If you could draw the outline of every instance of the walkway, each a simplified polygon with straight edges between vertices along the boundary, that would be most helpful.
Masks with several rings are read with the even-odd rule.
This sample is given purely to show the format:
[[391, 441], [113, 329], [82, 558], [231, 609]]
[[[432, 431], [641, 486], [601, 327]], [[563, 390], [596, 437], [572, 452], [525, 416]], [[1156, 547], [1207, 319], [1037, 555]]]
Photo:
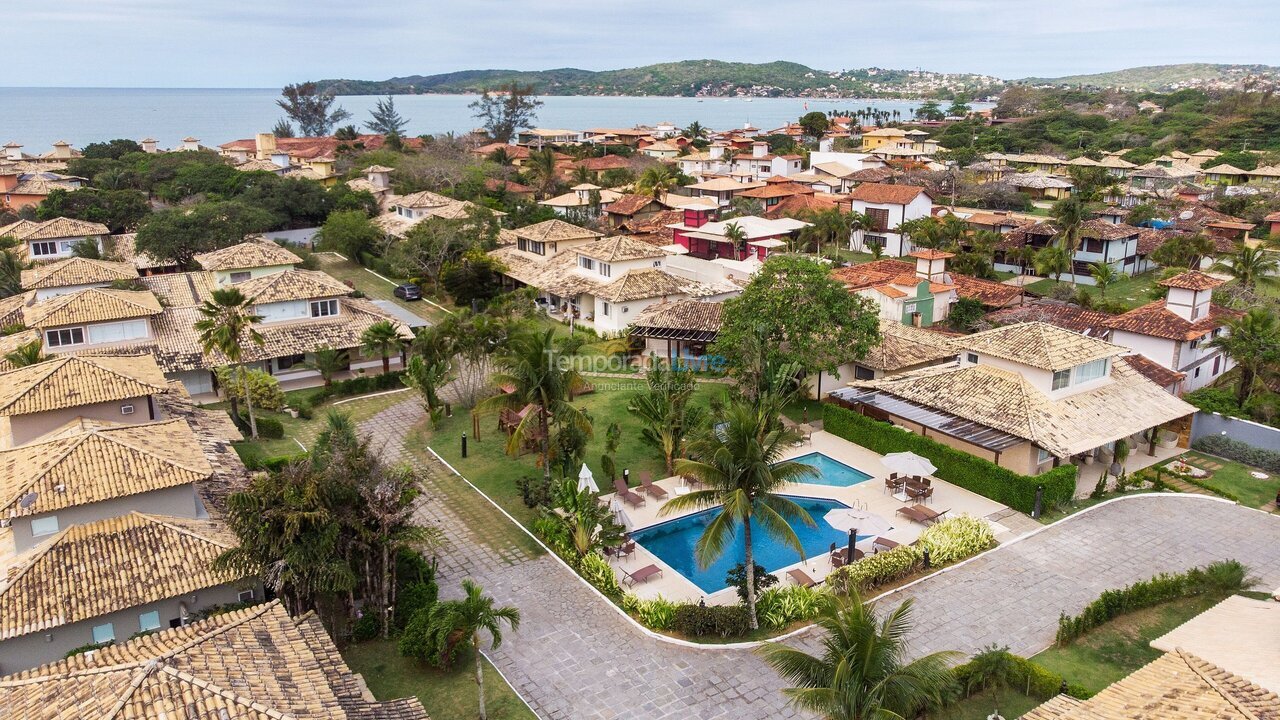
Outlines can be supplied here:
[[[741, 650], [687, 648], [651, 638], [639, 630], [553, 559], [474, 540], [476, 519], [465, 522], [442, 502], [427, 502], [420, 518], [443, 527], [452, 541], [441, 555], [442, 588], [453, 593], [461, 577], [472, 576], [501, 602], [520, 607], [523, 623], [491, 659], [543, 718], [784, 718], [801, 716], [787, 707], [779, 690], [784, 682], [752, 653]], [[1280, 586], [1280, 519], [1224, 503], [1194, 497], [1145, 495], [1102, 506], [894, 594], [887, 602], [916, 598], [915, 653], [953, 648], [969, 654], [991, 643], [1008, 644], [1015, 653], [1031, 654], [1051, 644], [1060, 612], [1075, 613], [1101, 592], [1151, 575], [1233, 557], [1249, 564], [1268, 590]], [[384, 411], [361, 426], [390, 455], [401, 458], [404, 435], [422, 415], [417, 403], [410, 401]], [[419, 461], [430, 486], [451, 480], [446, 467]], [[817, 638], [807, 633], [791, 642], [813, 648]]]

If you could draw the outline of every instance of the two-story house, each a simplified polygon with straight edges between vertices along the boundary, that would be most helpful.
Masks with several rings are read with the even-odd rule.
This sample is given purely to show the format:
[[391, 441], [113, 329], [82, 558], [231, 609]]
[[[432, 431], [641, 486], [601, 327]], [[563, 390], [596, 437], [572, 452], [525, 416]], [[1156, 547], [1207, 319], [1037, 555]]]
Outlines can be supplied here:
[[853, 232], [850, 241], [850, 249], [860, 252], [870, 252], [871, 246], [879, 246], [889, 257], [899, 257], [909, 254], [914, 248], [907, 237], [898, 229], [905, 222], [930, 216], [934, 200], [926, 188], [920, 186], [877, 183], [863, 183], [856, 186], [840, 204], [842, 208], [868, 216], [871, 222], [868, 228]]
[[302, 263], [302, 259], [284, 247], [258, 235], [241, 243], [205, 253], [195, 255], [194, 259], [202, 269], [213, 275], [214, 286], [221, 287], [238, 284], [256, 278], [292, 269], [298, 264]]
[[849, 291], [867, 299], [877, 307], [879, 318], [917, 327], [928, 327], [946, 320], [951, 306], [957, 298], [956, 288], [945, 268], [945, 260], [954, 255], [934, 250], [922, 250], [912, 254], [915, 265], [900, 260], [886, 259], [834, 269], [831, 276], [844, 284]]
[[1234, 366], [1233, 360], [1221, 350], [1210, 346], [1211, 341], [1226, 332], [1226, 321], [1240, 316], [1241, 312], [1213, 304], [1212, 290], [1223, 284], [1224, 280], [1193, 270], [1158, 282], [1167, 289], [1166, 298], [1134, 309], [1111, 319], [1112, 341], [1124, 346], [1169, 370], [1185, 374], [1183, 390], [1188, 392], [1208, 385]]
[[[455, 220], [466, 218], [471, 210], [480, 207], [469, 201], [458, 200], [429, 191], [422, 191], [395, 197], [388, 196], [385, 200], [390, 209], [375, 218], [372, 222], [391, 237], [402, 239], [409, 229], [429, 218], [441, 218]], [[495, 212], [496, 216], [504, 213]]]
[[39, 301], [91, 288], [109, 288], [114, 284], [134, 282], [140, 277], [137, 268], [130, 263], [74, 257], [37, 266], [21, 271], [20, 282], [23, 290], [33, 292], [35, 301]]
[[120, 290], [107, 287], [91, 287], [37, 301], [33, 292], [22, 312], [24, 325], [41, 330], [45, 350], [52, 353], [77, 352], [96, 346], [143, 342], [156, 337], [152, 323], [165, 309], [150, 291]]
[[95, 245], [100, 252], [103, 248], [102, 239], [109, 234], [109, 229], [103, 224], [68, 218], [56, 218], [43, 222], [21, 220], [0, 228], [0, 237], [11, 237], [19, 241], [26, 257], [37, 262], [60, 260], [72, 257], [75, 246], [81, 242]]
[[763, 262], [771, 253], [783, 251], [800, 230], [811, 225], [806, 222], [786, 217], [770, 218], [747, 216], [711, 222], [712, 213], [704, 208], [685, 208], [683, 222], [667, 225], [673, 232], [673, 242], [685, 254], [695, 258], [710, 260], [722, 258], [739, 261], [750, 260]]

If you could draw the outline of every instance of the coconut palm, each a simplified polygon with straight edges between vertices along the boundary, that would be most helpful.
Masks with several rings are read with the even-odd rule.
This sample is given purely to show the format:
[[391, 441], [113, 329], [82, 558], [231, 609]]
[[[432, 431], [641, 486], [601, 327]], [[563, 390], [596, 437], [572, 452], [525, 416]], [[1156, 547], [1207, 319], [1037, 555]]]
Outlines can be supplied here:
[[315, 349], [312, 359], [304, 365], [320, 373], [325, 387], [330, 387], [336, 374], [349, 366], [349, 357], [347, 351], [325, 346]]
[[1032, 260], [1037, 273], [1048, 276], [1052, 275], [1056, 281], [1060, 283], [1060, 276], [1071, 268], [1071, 257], [1069, 252], [1066, 248], [1059, 246], [1049, 246], [1039, 249]]
[[1226, 333], [1212, 340], [1208, 345], [1222, 351], [1234, 360], [1240, 369], [1240, 378], [1237, 393], [1237, 404], [1242, 407], [1249, 401], [1257, 375], [1265, 368], [1280, 363], [1280, 325], [1273, 311], [1262, 307], [1256, 307], [1249, 310], [1244, 316], [1227, 320]]
[[864, 604], [856, 593], [828, 601], [815, 624], [824, 631], [822, 655], [814, 656], [780, 643], [768, 643], [759, 652], [782, 676], [797, 685], [783, 690], [794, 706], [828, 720], [898, 720], [916, 717], [921, 711], [941, 705], [954, 682], [949, 666], [960, 654], [953, 652], [937, 652], [908, 662], [905, 638], [910, 629], [913, 602], [909, 599], [881, 619], [877, 617], [874, 604]]
[[803, 556], [803, 547], [791, 524], [797, 521], [812, 527], [815, 522], [804, 509], [778, 492], [786, 483], [801, 481], [817, 475], [814, 467], [793, 461], [779, 461], [787, 448], [801, 438], [798, 432], [783, 427], [778, 420], [778, 402], [768, 396], [753, 402], [739, 397], [727, 405], [719, 422], [697, 434], [689, 446], [691, 458], [676, 462], [676, 472], [698, 480], [706, 488], [673, 497], [662, 506], [659, 515], [716, 507], [716, 512], [694, 546], [695, 558], [704, 568], [722, 555], [736, 536], [740, 524], [744, 542], [748, 614], [751, 629], [757, 629], [753, 536], [757, 527]]
[[635, 186], [636, 192], [657, 199], [670, 192], [678, 183], [678, 178], [671, 166], [664, 164], [658, 164], [645, 169], [636, 182]]
[[661, 450], [665, 460], [665, 468], [668, 475], [674, 474], [676, 458], [682, 456], [686, 438], [702, 420], [703, 409], [690, 404], [696, 386], [692, 373], [681, 367], [671, 368], [654, 356], [651, 368], [646, 378], [647, 390], [633, 395], [626, 409], [644, 424], [640, 435], [645, 442]]
[[[1078, 198], [1073, 196], [1060, 200], [1054, 204], [1051, 214], [1058, 229], [1059, 246], [1067, 250], [1069, 259], [1073, 258], [1080, 245], [1081, 237], [1081, 228], [1088, 216], [1088, 211], [1084, 203]], [[1072, 271], [1072, 285], [1076, 284], [1075, 273]]]
[[367, 327], [361, 336], [362, 351], [372, 354], [377, 354], [381, 357], [383, 374], [390, 372], [390, 355], [393, 350], [399, 348], [402, 342], [399, 332], [393, 323], [388, 320], [382, 320]]
[[1276, 280], [1271, 275], [1280, 271], [1280, 263], [1275, 252], [1259, 247], [1254, 247], [1238, 242], [1233, 253], [1213, 265], [1214, 269], [1223, 271], [1234, 277], [1243, 288], [1252, 289], [1259, 284], [1275, 284]]
[[537, 188], [541, 196], [545, 198], [553, 194], [559, 182], [559, 174], [556, 165], [555, 153], [550, 149], [531, 151], [527, 160], [522, 169], [528, 175], [531, 184]]
[[462, 584], [465, 594], [464, 599], [450, 602], [441, 611], [433, 614], [431, 621], [431, 632], [450, 637], [456, 637], [459, 644], [472, 646], [475, 654], [475, 670], [479, 696], [479, 720], [487, 720], [483, 682], [483, 659], [480, 649], [481, 632], [486, 632], [491, 636], [491, 648], [497, 649], [503, 641], [502, 626], [507, 624], [513, 630], [518, 629], [520, 622], [520, 611], [513, 606], [496, 607], [493, 597], [484, 594], [483, 588], [470, 579], [463, 579]]
[[844, 213], [836, 208], [828, 208], [811, 213], [808, 219], [811, 224], [801, 231], [801, 237], [807, 243], [811, 240], [815, 245], [817, 254], [821, 255], [821, 249], [823, 242], [836, 243], [842, 239], [847, 241], [851, 234], [851, 228], [852, 224], [850, 214]]
[[12, 351], [5, 354], [3, 359], [15, 368], [33, 365], [49, 359], [43, 352], [43, 344], [39, 337], [17, 347]]
[[[194, 323], [203, 352], [208, 356], [217, 351], [237, 370], [245, 400], [249, 419], [251, 437], [256, 439], [258, 434], [247, 374], [243, 365], [243, 345], [247, 342], [260, 346], [264, 343], [263, 337], [252, 327], [264, 319], [255, 313], [250, 302], [237, 287], [216, 289], [198, 309], [202, 317]], [[238, 412], [233, 401], [233, 412]]]
[[697, 121], [693, 121], [683, 130], [683, 134], [691, 140], [701, 139], [706, 137], [709, 131]]
[[1113, 268], [1110, 264], [1101, 262], [1096, 262], [1089, 265], [1090, 273], [1101, 296], [1105, 299], [1107, 288], [1119, 279], [1121, 274]]
[[736, 222], [730, 222], [724, 229], [723, 235], [726, 240], [730, 241], [737, 255], [736, 259], [740, 259], [741, 254], [746, 250], [747, 232]]

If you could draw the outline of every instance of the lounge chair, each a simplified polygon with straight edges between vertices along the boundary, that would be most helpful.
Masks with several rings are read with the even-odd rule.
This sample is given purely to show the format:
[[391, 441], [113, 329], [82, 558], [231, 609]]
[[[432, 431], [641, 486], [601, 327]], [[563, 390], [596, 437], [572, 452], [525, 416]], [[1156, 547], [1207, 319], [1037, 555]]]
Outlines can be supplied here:
[[693, 477], [688, 475], [681, 475], [682, 479], [687, 487], [694, 488], [700, 487], [704, 487], [704, 483]]
[[651, 475], [648, 471], [642, 471], [639, 475], [639, 479], [643, 490], [651, 496], [657, 499], [663, 499], [667, 498], [668, 494], [663, 488], [654, 484]]
[[615, 478], [614, 483], [615, 491], [618, 497], [620, 497], [628, 504], [634, 507], [644, 506], [645, 502], [645, 498], [641, 495], [630, 490], [621, 478]]
[[639, 569], [633, 572], [622, 571], [624, 579], [628, 586], [633, 587], [637, 584], [645, 582], [653, 577], [662, 573], [662, 569], [656, 565], [650, 564]]
[[920, 504], [915, 505], [898, 508], [897, 513], [902, 515], [913, 521], [928, 525], [938, 521], [949, 511], [945, 510], [938, 512]]
[[806, 588], [810, 587], [814, 587], [817, 583], [810, 577], [800, 569], [792, 569], [786, 573], [796, 584]]
[[878, 551], [879, 549], [890, 550], [899, 547], [900, 543], [897, 542], [884, 537], [878, 536], [873, 540], [872, 547]]

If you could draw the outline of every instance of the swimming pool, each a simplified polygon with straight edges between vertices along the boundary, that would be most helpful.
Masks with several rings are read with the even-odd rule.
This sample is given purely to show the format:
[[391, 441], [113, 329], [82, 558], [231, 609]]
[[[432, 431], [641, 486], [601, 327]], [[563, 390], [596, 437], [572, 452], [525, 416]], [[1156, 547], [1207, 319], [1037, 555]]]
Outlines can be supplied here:
[[850, 486], [858, 484], [874, 477], [857, 469], [829, 457], [818, 451], [791, 459], [796, 462], [812, 466], [818, 470], [819, 476], [814, 478], [806, 478], [802, 482], [810, 484], [816, 484], [832, 486]]
[[[736, 525], [734, 538], [720, 558], [705, 569], [699, 567], [694, 556], [694, 547], [702, 533], [719, 509], [713, 508], [633, 532], [630, 537], [708, 594], [726, 588], [725, 577], [729, 570], [744, 560], [745, 548], [741, 522]], [[843, 548], [848, 542], [848, 533], [832, 528], [822, 518], [830, 510], [849, 506], [833, 500], [793, 496], [786, 496], [807, 511], [817, 524], [812, 528], [799, 523], [792, 524], [808, 559], [827, 553], [832, 542]], [[753, 546], [755, 562], [772, 572], [800, 561], [800, 557], [791, 549], [761, 530], [757, 524], [753, 523]], [[858, 535], [859, 541], [869, 536]]]

